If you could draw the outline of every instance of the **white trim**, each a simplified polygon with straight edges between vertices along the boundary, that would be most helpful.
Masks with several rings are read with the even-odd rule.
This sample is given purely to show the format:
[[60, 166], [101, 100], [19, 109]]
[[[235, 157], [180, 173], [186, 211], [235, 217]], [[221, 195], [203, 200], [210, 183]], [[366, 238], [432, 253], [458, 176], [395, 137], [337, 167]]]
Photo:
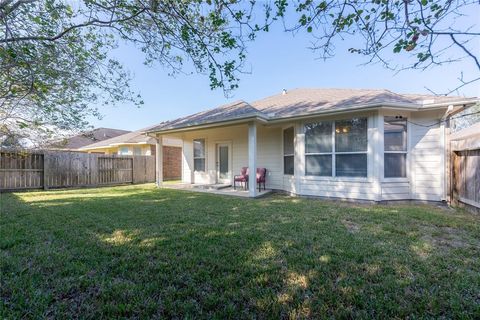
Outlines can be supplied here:
[[[295, 123], [290, 126], [286, 126], [285, 128], [282, 128], [281, 135], [281, 141], [282, 141], [281, 145], [282, 165], [282, 172], [284, 176], [292, 177], [295, 176], [296, 148], [297, 148], [296, 141], [296, 128]], [[284, 134], [287, 129], [293, 129], [293, 147], [294, 149], [292, 154], [285, 154], [284, 150], [285, 144], [285, 139]], [[294, 162], [294, 172], [291, 174], [285, 174], [285, 161], [284, 161], [286, 156], [293, 156]]]
[[[382, 116], [383, 120], [381, 124], [382, 129], [383, 141], [383, 169], [381, 182], [408, 182], [410, 179], [410, 158], [409, 153], [410, 155], [411, 134], [410, 123], [409, 121], [410, 115], [402, 114], [401, 113], [402, 119], [406, 121], [406, 133], [405, 150], [385, 151], [385, 144], [384, 140], [385, 134], [384, 130], [385, 124], [385, 117], [395, 117], [389, 114]], [[385, 154], [405, 154], [405, 177], [385, 177]]]
[[332, 142], [332, 154], [331, 152], [332, 158], [332, 177], [336, 178], [336, 155], [335, 157], [336, 149], [335, 133], [336, 125], [336, 121], [334, 120], [332, 120], [332, 132], [331, 136]]
[[[192, 172], [195, 173], [207, 173], [208, 169], [207, 154], [208, 156], [208, 148], [207, 139], [205, 138], [193, 138], [192, 141], [192, 155], [193, 163]], [[199, 141], [197, 140], [203, 140], [204, 142], [204, 157], [202, 158], [198, 157], [196, 158], [195, 155], [195, 141]], [[203, 171], [199, 171], [195, 170], [195, 159], [199, 159], [204, 159], [204, 169]]]
[[302, 177], [302, 179], [310, 181], [318, 181], [339, 182], [366, 182], [371, 183], [369, 182], [374, 182], [374, 179], [366, 177], [346, 177], [340, 176], [336, 177], [322, 176], [317, 176], [307, 175]]
[[296, 122], [295, 125], [295, 137], [294, 142], [295, 150], [294, 167], [295, 189], [295, 193], [300, 194], [301, 192], [301, 179], [305, 174], [305, 135], [304, 126], [302, 122]]
[[[225, 141], [214, 141], [215, 145], [216, 159], [215, 172], [216, 170], [216, 182], [219, 183], [233, 183], [233, 144], [231, 140], [227, 140]], [[220, 174], [219, 169], [219, 155], [218, 150], [220, 146], [227, 146], [228, 148], [228, 178], [229, 182], [224, 182], [220, 181], [219, 174]], [[218, 161], [218, 166], [217, 164]]]
[[[317, 121], [303, 122], [303, 128], [308, 124], [319, 122], [327, 122], [331, 123], [331, 140], [332, 148], [331, 152], [322, 152], [308, 153], [304, 152], [304, 159], [308, 156], [323, 155], [330, 155], [332, 163], [332, 171], [331, 176], [307, 175], [306, 170], [306, 166], [304, 166], [304, 176], [325, 177], [337, 177], [336, 168], [336, 156], [339, 155], [363, 155], [363, 154], [367, 156], [367, 173], [366, 177], [355, 177], [358, 178], [368, 178], [370, 175], [369, 162], [370, 164], [369, 156], [370, 152], [369, 150], [371, 142], [370, 141], [371, 138], [369, 134], [369, 130], [371, 125], [371, 116], [367, 115], [361, 115], [363, 116], [353, 117], [342, 119], [321, 120]], [[336, 150], [336, 129], [337, 121], [351, 120], [353, 118], [366, 119], [366, 127], [367, 149], [364, 151], [338, 152]]]

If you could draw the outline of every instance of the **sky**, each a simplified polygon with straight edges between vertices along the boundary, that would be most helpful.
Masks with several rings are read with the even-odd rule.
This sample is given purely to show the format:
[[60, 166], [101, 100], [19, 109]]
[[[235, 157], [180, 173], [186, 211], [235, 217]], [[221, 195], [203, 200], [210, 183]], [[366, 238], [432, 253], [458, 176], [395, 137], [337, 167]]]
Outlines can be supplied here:
[[[210, 90], [208, 76], [200, 74], [169, 76], [168, 71], [160, 66], [154, 68], [143, 66], [143, 56], [139, 50], [129, 45], [121, 45], [114, 54], [134, 76], [130, 87], [141, 94], [145, 104], [139, 108], [129, 104], [122, 104], [115, 107], [101, 107], [102, 119], [91, 119], [91, 124], [95, 127], [107, 127], [130, 130], [138, 130], [155, 124], [215, 107], [232, 101], [243, 100], [250, 102], [279, 93], [284, 89], [289, 90], [302, 87], [315, 88], [371, 88], [386, 89], [399, 93], [429, 93], [428, 89], [438, 93], [447, 92], [460, 84], [458, 79], [463, 71], [466, 79], [474, 77], [478, 73], [473, 62], [468, 59], [427, 70], [408, 70], [397, 73], [387, 69], [378, 64], [365, 64], [369, 58], [356, 54], [347, 53], [347, 49], [352, 46], [352, 40], [336, 42], [336, 56], [326, 60], [319, 59], [317, 54], [308, 49], [312, 40], [308, 33], [300, 33], [294, 36], [277, 27], [268, 33], [262, 34], [248, 46], [246, 69], [250, 72], [240, 75], [240, 87], [233, 92], [230, 97], [226, 97], [221, 89]], [[480, 96], [480, 83], [461, 88], [459, 94], [465, 96]], [[401, 56], [392, 53], [388, 58], [400, 60]], [[480, 51], [480, 45], [477, 41], [476, 46]]]

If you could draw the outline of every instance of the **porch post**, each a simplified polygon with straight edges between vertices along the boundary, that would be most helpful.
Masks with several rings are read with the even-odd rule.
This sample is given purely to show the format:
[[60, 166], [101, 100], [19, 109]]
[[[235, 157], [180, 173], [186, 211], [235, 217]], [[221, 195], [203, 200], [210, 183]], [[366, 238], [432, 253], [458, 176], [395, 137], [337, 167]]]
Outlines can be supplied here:
[[255, 122], [251, 122], [248, 126], [248, 156], [249, 178], [248, 182], [249, 186], [249, 197], [256, 197], [258, 193], [257, 188], [256, 180], [257, 158], [257, 128]]
[[157, 136], [156, 141], [156, 150], [155, 154], [156, 160], [156, 185], [157, 187], [161, 187], [163, 182], [163, 140], [162, 136]]

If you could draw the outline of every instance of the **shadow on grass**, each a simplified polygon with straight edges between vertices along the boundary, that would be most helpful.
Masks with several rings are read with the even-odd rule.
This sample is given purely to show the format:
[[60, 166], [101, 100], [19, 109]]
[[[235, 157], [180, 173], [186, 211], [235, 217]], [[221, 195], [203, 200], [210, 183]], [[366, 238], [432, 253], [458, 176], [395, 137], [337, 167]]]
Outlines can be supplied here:
[[[120, 187], [116, 188], [29, 193], [2, 195], [1, 279], [2, 317], [120, 317], [143, 318], [148, 317], [243, 318], [394, 317], [423, 316], [468, 317], [478, 312], [480, 259], [478, 219], [461, 213], [452, 215], [430, 206], [369, 206], [339, 205], [329, 202], [275, 196], [257, 200], [251, 200], [188, 192], [138, 187]], [[444, 235], [446, 228], [454, 235], [455, 246]]]

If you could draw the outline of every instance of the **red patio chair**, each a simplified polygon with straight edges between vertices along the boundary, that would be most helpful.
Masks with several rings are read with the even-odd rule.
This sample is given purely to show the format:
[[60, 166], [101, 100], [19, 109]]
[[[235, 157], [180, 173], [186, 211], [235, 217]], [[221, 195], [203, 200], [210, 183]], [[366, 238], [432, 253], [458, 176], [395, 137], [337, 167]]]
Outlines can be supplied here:
[[267, 169], [265, 168], [257, 168], [256, 173], [256, 178], [258, 186], [259, 191], [261, 191], [261, 187], [263, 183], [263, 189], [266, 190], [266, 177]]
[[235, 175], [234, 178], [234, 190], [236, 190], [236, 183], [239, 182], [241, 186], [243, 183], [244, 189], [247, 189], [248, 187], [248, 175], [249, 171], [247, 167], [242, 167], [240, 175]]

